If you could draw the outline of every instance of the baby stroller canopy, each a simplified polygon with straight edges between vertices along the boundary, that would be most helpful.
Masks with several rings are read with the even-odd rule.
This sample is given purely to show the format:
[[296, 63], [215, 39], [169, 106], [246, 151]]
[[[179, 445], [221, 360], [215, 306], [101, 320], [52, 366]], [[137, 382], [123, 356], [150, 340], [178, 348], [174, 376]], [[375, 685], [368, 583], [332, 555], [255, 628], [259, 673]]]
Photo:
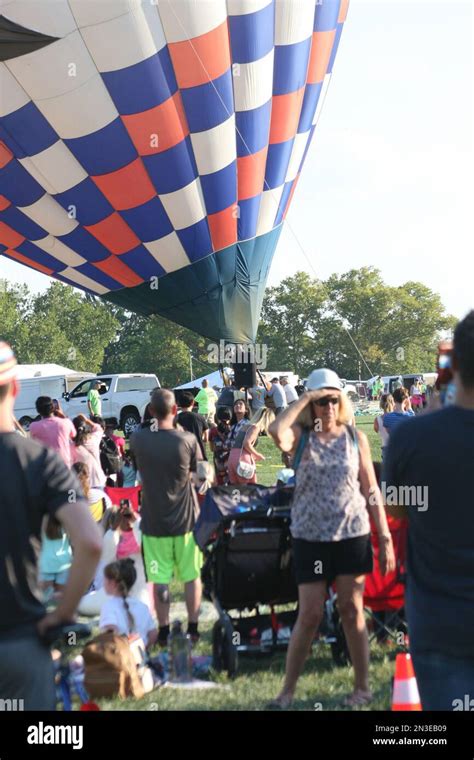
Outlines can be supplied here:
[[289, 509], [293, 491], [293, 487], [266, 487], [255, 485], [218, 486], [208, 490], [194, 529], [194, 539], [202, 551], [223, 520], [233, 515], [248, 511], [266, 514], [269, 509]]

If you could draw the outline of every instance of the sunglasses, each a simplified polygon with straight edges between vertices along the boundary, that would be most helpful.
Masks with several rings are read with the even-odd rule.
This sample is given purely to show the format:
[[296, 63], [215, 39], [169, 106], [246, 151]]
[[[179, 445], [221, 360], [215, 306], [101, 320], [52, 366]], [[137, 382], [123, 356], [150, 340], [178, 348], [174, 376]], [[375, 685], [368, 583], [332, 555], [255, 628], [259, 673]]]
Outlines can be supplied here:
[[328, 406], [328, 404], [336, 405], [339, 403], [340, 399], [339, 397], [330, 397], [326, 396], [314, 402], [317, 406], [319, 406], [323, 407]]

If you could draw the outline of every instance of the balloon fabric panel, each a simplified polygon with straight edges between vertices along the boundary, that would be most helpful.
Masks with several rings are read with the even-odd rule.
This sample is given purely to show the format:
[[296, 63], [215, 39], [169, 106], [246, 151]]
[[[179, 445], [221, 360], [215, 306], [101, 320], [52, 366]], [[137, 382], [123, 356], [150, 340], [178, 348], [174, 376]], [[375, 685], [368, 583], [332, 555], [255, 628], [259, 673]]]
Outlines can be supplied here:
[[[141, 314], [160, 313], [207, 336], [237, 341], [254, 340], [270, 262], [311, 141], [331, 74], [349, 3], [340, 0], [205, 0], [122, 0], [85, 3], [80, 0], [41, 0], [26, 17], [23, 4], [17, 0], [5, 6], [0, 26], [0, 254]], [[24, 36], [24, 47], [11, 38], [19, 28]]]

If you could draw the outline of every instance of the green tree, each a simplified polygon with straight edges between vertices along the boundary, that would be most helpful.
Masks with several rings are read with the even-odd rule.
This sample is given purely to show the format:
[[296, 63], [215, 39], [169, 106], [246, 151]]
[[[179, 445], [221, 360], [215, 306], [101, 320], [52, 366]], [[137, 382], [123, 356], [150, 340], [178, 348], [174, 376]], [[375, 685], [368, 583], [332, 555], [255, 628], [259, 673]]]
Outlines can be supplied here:
[[[401, 374], [434, 370], [436, 357], [436, 345], [442, 333], [455, 327], [456, 319], [445, 313], [440, 297], [422, 283], [409, 281], [398, 287], [386, 286], [378, 269], [369, 266], [339, 275], [331, 275], [324, 283], [301, 271], [266, 291], [257, 341], [267, 347], [267, 368], [275, 370], [290, 369], [304, 376], [315, 367], [327, 366], [334, 369], [343, 377], [352, 378], [374, 374]], [[145, 317], [133, 314], [93, 296], [81, 294], [72, 288], [54, 281], [45, 293], [33, 296], [26, 286], [14, 286], [0, 279], [0, 338], [11, 342], [21, 363], [53, 362], [67, 365], [76, 370], [114, 372], [155, 372], [163, 385], [173, 387], [190, 380], [190, 356], [192, 360], [194, 377], [209, 373], [217, 367], [211, 360], [212, 345], [208, 340], [159, 316]]]
[[175, 387], [190, 380], [190, 356], [192, 355], [193, 370], [194, 377], [206, 374], [216, 368], [207, 361], [207, 340], [159, 316], [146, 317], [121, 311], [117, 316], [120, 323], [120, 330], [107, 348], [103, 368], [103, 372], [147, 372], [157, 374], [161, 384], [167, 387]]
[[388, 286], [383, 280], [380, 271], [371, 267], [364, 267], [359, 270], [354, 269], [341, 275], [332, 275], [323, 283], [302, 272], [285, 279], [276, 287], [269, 289], [265, 298], [258, 340], [268, 344], [268, 366], [272, 369], [291, 369], [305, 376], [313, 367], [326, 366], [335, 370], [343, 377], [353, 379], [359, 376], [367, 377], [373, 374], [400, 374], [433, 370], [435, 366], [437, 342], [443, 332], [452, 328], [456, 322], [455, 318], [445, 313], [440, 297], [422, 283], [408, 282], [399, 287]]
[[321, 350], [319, 338], [319, 328], [326, 300], [326, 292], [323, 284], [312, 278], [305, 272], [298, 272], [294, 276], [286, 278], [277, 286], [268, 289], [263, 302], [262, 317], [259, 327], [257, 341], [267, 346], [267, 368], [276, 370], [297, 368], [302, 374], [315, 366], [316, 357]]
[[338, 351], [337, 360], [334, 367], [343, 377], [354, 378], [358, 376], [359, 364], [361, 365], [361, 375], [366, 376], [379, 371], [379, 365], [384, 353], [381, 343], [384, 327], [391, 323], [394, 300], [390, 289], [385, 286], [379, 271], [371, 267], [364, 267], [358, 270], [353, 269], [342, 275], [331, 275], [325, 283], [328, 295], [327, 314], [332, 320], [337, 322], [341, 328], [336, 334]]
[[79, 371], [98, 372], [102, 366], [105, 349], [115, 335], [119, 325], [118, 321], [107, 304], [98, 300], [89, 299], [72, 288], [54, 281], [46, 291], [33, 298], [31, 307], [26, 318], [26, 327], [28, 331], [28, 343], [21, 361], [31, 363], [43, 363], [52, 362], [62, 364]]
[[0, 340], [5, 340], [11, 345], [17, 356], [20, 361], [24, 361], [28, 344], [28, 328], [25, 320], [29, 310], [30, 295], [27, 286], [14, 285], [8, 282], [4, 279], [0, 279]]
[[385, 327], [383, 338], [384, 356], [384, 363], [395, 374], [408, 374], [423, 371], [435, 371], [437, 348], [440, 334], [453, 329], [457, 321], [454, 316], [446, 314], [440, 296], [421, 283], [410, 281], [397, 288], [393, 288], [395, 306], [393, 310], [391, 323]]
[[326, 285], [329, 298], [328, 309], [347, 329], [345, 340], [340, 344], [346, 346], [339, 371], [347, 377], [355, 377], [360, 359], [356, 345], [372, 374], [401, 374], [434, 370], [436, 359], [436, 345], [441, 332], [450, 328], [456, 321], [454, 317], [446, 314], [440, 297], [422, 283], [408, 282], [398, 288], [385, 285], [379, 271], [371, 267], [365, 267], [359, 270], [352, 270], [342, 275], [333, 275], [327, 280]]

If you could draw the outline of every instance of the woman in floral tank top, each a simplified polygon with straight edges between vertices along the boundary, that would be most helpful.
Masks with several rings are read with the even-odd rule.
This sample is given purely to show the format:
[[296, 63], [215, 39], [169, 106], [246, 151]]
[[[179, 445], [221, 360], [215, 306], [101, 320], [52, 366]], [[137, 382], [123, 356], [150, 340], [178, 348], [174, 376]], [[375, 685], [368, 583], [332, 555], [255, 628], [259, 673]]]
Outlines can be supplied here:
[[299, 459], [292, 510], [293, 555], [299, 594], [299, 611], [287, 654], [285, 683], [280, 694], [272, 706], [286, 708], [291, 704], [296, 686], [316, 632], [322, 620], [328, 585], [335, 583], [339, 611], [354, 669], [354, 692], [344, 701], [347, 706], [366, 704], [372, 699], [368, 681], [369, 647], [363, 607], [364, 576], [372, 570], [369, 511], [379, 534], [381, 572], [385, 574], [395, 568], [394, 551], [381, 496], [373, 466], [367, 437], [348, 424], [353, 416], [349, 401], [341, 391], [342, 385], [336, 373], [326, 369], [313, 371], [308, 382], [308, 391], [276, 418], [268, 431], [283, 452], [291, 452], [294, 458]]

